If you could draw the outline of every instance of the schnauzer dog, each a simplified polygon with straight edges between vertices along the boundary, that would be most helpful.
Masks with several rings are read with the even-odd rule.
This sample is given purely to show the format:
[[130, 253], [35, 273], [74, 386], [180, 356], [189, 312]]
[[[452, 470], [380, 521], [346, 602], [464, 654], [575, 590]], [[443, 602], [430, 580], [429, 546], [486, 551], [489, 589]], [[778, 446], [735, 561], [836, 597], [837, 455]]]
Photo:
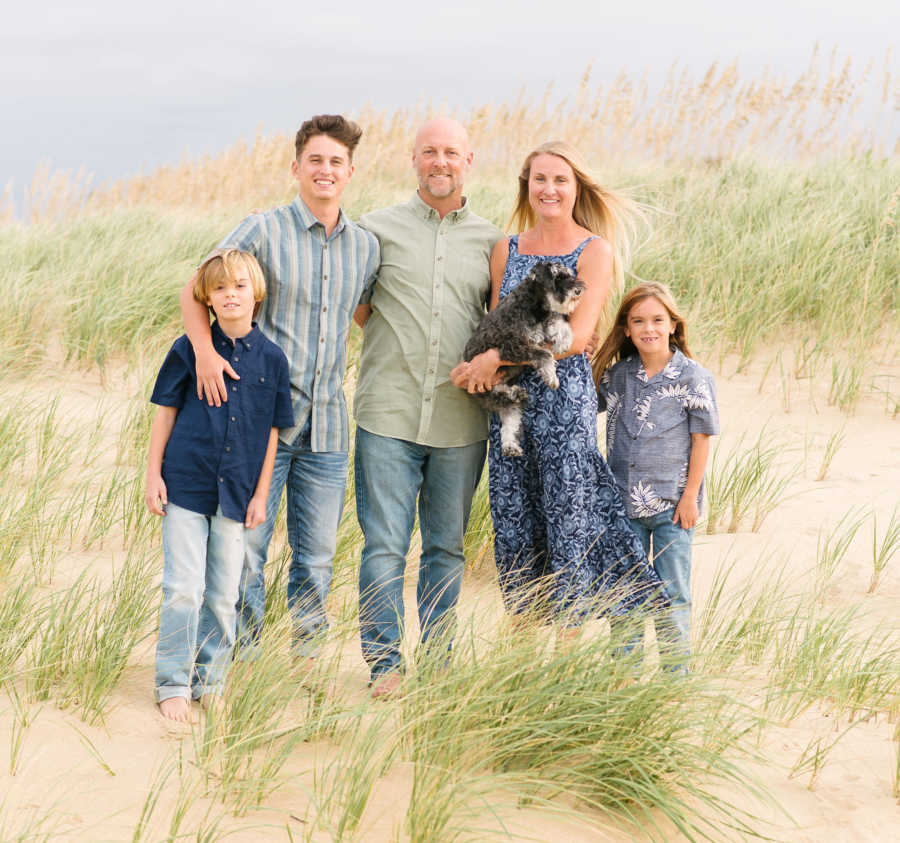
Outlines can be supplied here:
[[559, 387], [554, 354], [568, 351], [574, 337], [568, 320], [586, 286], [564, 264], [552, 262], [539, 262], [515, 289], [499, 302], [498, 306], [484, 317], [465, 347], [464, 356], [466, 361], [491, 348], [499, 349], [501, 360], [514, 361], [517, 365], [504, 367], [501, 372], [503, 379], [489, 391], [475, 396], [487, 410], [498, 413], [501, 421], [501, 443], [503, 456], [522, 456], [520, 440], [523, 406], [528, 396], [527, 390], [515, 383], [526, 364], [533, 366], [548, 387], [555, 390]]

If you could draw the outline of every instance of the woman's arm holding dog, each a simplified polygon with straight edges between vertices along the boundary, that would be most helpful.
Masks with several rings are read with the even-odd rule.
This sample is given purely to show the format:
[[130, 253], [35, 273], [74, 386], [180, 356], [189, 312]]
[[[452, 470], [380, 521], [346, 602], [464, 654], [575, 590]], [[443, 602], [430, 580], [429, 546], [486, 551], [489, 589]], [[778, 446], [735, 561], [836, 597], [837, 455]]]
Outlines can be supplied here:
[[589, 351], [596, 348], [595, 330], [612, 285], [613, 251], [607, 240], [598, 237], [587, 245], [580, 256], [577, 269], [578, 278], [586, 284], [586, 288], [569, 320], [573, 333], [573, 341], [567, 353], [555, 355], [559, 359]]
[[[501, 361], [498, 349], [494, 348], [475, 356], [472, 361], [459, 363], [450, 373], [450, 378], [456, 386], [467, 390], [471, 393], [480, 392], [493, 387], [500, 379], [499, 368], [504, 365], [511, 365], [511, 361]], [[489, 310], [494, 310], [499, 302], [499, 295], [509, 251], [509, 238], [503, 238], [495, 244], [490, 259], [491, 292]]]

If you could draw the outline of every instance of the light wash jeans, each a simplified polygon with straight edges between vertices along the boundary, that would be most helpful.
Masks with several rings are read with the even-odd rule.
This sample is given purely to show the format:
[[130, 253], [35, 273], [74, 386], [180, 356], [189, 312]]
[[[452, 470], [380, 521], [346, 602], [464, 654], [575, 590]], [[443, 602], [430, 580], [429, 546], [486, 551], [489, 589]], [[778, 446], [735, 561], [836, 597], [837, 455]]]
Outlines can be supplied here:
[[663, 589], [671, 604], [665, 628], [657, 630], [660, 641], [661, 654], [674, 661], [667, 665], [673, 669], [687, 668], [690, 656], [691, 588], [691, 558], [693, 529], [685, 529], [673, 522], [674, 508], [652, 516], [629, 519], [631, 526], [641, 541], [644, 548], [663, 584]]
[[266, 509], [266, 521], [253, 530], [248, 530], [240, 594], [237, 604], [239, 640], [243, 646], [258, 642], [265, 614], [265, 589], [264, 568], [282, 493], [285, 488], [287, 497], [287, 532], [292, 554], [288, 577], [287, 597], [294, 624], [294, 647], [299, 654], [312, 655], [314, 651], [313, 639], [327, 627], [325, 604], [330, 585], [337, 533], [343, 508], [347, 479], [348, 457], [346, 452], [314, 452], [310, 450], [310, 423], [308, 423], [290, 446], [279, 440]]
[[157, 703], [176, 696], [198, 699], [205, 693], [222, 693], [225, 673], [235, 638], [235, 604], [243, 563], [245, 529], [243, 523], [223, 517], [220, 508], [212, 518], [183, 508], [169, 502], [162, 523], [164, 566], [158, 643], [156, 653], [155, 680]]
[[360, 570], [360, 629], [363, 655], [369, 666], [372, 680], [386, 673], [402, 669], [401, 646], [404, 613], [403, 578], [415, 518], [417, 498], [422, 547], [417, 588], [417, 601], [422, 641], [439, 632], [452, 634], [464, 563], [463, 540], [474, 493], [482, 472], [486, 448], [484, 441], [461, 447], [433, 448], [378, 435], [357, 427], [355, 461], [357, 516], [365, 538]]

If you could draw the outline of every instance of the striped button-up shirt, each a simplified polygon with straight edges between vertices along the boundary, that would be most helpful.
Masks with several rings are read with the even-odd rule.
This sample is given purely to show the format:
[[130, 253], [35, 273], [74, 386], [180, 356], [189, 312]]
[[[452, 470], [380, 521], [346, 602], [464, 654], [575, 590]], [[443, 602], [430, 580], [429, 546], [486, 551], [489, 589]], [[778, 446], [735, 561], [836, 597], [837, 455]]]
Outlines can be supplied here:
[[359, 223], [377, 236], [381, 247], [381, 265], [371, 295], [372, 314], [366, 323], [354, 407], [357, 423], [368, 432], [434, 447], [453, 447], [471, 444], [487, 438], [487, 416], [477, 402], [450, 381], [449, 373], [463, 358], [464, 346], [483, 315], [490, 290], [489, 262], [491, 249], [502, 234], [495, 225], [471, 212], [466, 204], [443, 218], [416, 193], [411, 201], [364, 215]]
[[247, 217], [219, 245], [250, 251], [259, 261], [267, 282], [267, 295], [256, 318], [261, 331], [284, 351], [289, 363], [292, 403], [295, 427], [279, 431], [281, 439], [290, 444], [309, 420], [311, 424], [310, 450], [320, 452], [349, 450], [349, 423], [342, 383], [346, 366], [346, 348], [353, 312], [374, 277], [379, 263], [379, 248], [376, 238], [356, 225], [341, 210], [337, 225], [327, 238], [324, 227], [299, 197], [288, 205]]

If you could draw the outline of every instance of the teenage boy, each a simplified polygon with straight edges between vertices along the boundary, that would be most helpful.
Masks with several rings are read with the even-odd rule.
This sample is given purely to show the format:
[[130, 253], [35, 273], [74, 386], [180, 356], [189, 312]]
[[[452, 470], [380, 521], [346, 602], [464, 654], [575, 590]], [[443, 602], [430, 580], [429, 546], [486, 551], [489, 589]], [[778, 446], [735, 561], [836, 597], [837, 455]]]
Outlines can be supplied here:
[[[349, 424], [342, 384], [346, 363], [346, 347], [352, 313], [379, 266], [379, 251], [376, 237], [353, 224], [340, 208], [341, 196], [354, 171], [352, 157], [363, 131], [354, 123], [338, 115], [318, 115], [303, 123], [296, 136], [292, 173], [299, 186], [299, 196], [288, 205], [248, 217], [220, 244], [251, 251], [263, 267], [269, 291], [259, 313], [259, 328], [283, 349], [288, 359], [295, 426], [280, 433], [265, 522], [248, 536], [239, 603], [239, 634], [244, 642], [258, 640], [265, 608], [264, 566], [283, 488], [287, 488], [287, 530], [292, 552], [287, 589], [294, 625], [295, 650], [298, 656], [313, 656], [316, 636], [326, 625], [325, 606], [346, 486]], [[213, 406], [229, 400], [222, 373], [233, 374], [232, 365], [215, 353], [202, 307], [192, 300], [189, 283], [180, 296], [185, 329], [196, 354], [198, 389]]]
[[279, 429], [293, 425], [287, 361], [281, 350], [262, 335], [252, 321], [255, 306], [266, 294], [263, 274], [254, 256], [232, 249], [213, 254], [198, 270], [192, 292], [196, 301], [217, 315], [210, 331], [216, 355], [234, 360], [231, 400], [225, 405], [208, 405], [197, 396], [194, 353], [186, 336], [181, 336], [172, 346], [158, 374], [151, 401], [159, 406], [152, 424], [146, 478], [146, 503], [150, 512], [161, 516], [164, 558], [163, 589], [155, 674], [156, 698], [164, 718], [185, 722], [189, 719], [189, 699], [201, 700], [204, 708], [223, 691], [224, 675], [235, 639], [236, 603], [244, 556], [245, 534], [264, 522]]

